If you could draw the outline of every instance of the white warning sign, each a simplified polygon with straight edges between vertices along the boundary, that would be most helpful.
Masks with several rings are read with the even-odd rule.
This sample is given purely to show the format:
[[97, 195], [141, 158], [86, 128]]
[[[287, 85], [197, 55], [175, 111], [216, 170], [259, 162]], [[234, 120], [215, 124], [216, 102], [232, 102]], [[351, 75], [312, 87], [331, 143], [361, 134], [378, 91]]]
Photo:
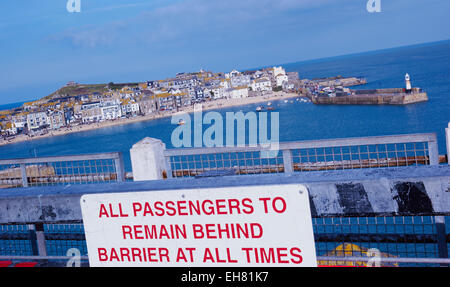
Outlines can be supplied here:
[[301, 185], [273, 185], [263, 186], [176, 190], [86, 195], [81, 198], [81, 202], [90, 266], [178, 266], [317, 266], [311, 215], [307, 188]]

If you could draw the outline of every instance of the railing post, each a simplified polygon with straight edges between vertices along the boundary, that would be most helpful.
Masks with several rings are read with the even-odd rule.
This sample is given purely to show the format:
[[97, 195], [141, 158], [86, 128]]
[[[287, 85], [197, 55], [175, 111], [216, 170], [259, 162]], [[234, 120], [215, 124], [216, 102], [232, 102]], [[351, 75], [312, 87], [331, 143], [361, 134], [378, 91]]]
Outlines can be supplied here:
[[20, 164], [21, 175], [22, 181], [22, 186], [24, 187], [28, 187], [28, 182], [26, 170], [26, 165], [24, 164]]
[[28, 229], [30, 234], [30, 238], [31, 242], [33, 255], [38, 256], [47, 256], [46, 241], [45, 242], [44, 226], [42, 223], [28, 225]]
[[172, 170], [170, 160], [170, 156], [166, 156], [168, 157], [165, 157], [166, 162], [167, 178], [173, 178]]
[[428, 142], [428, 148], [430, 163], [430, 165], [439, 165], [439, 154], [437, 142], [437, 138], [433, 140]]
[[[437, 235], [438, 251], [439, 258], [448, 258], [448, 252], [447, 243], [446, 236], [447, 238], [445, 223], [445, 216], [435, 216], [435, 222]], [[441, 266], [447, 266], [447, 264], [445, 264]]]
[[123, 156], [123, 155], [120, 151], [117, 158], [115, 158], [115, 164], [117, 176], [117, 181], [119, 182], [123, 182], [125, 177], [124, 163]]
[[134, 181], [157, 180], [164, 179], [168, 177], [169, 170], [164, 153], [166, 149], [165, 144], [160, 140], [147, 137], [137, 143], [131, 148], [130, 153]]
[[448, 126], [445, 130], [446, 140], [446, 145], [447, 157], [447, 161], [450, 166], [450, 123], [449, 121]]
[[283, 154], [283, 158], [284, 170], [285, 173], [292, 173], [294, 172], [292, 155], [292, 151], [289, 149], [284, 149], [286, 150], [282, 150]]
[[44, 224], [40, 223], [35, 225], [36, 227], [36, 238], [39, 254], [39, 256], [47, 256], [46, 242], [45, 238], [44, 229]]
[[39, 253], [36, 236], [36, 229], [35, 225], [31, 224], [29, 226], [28, 224], [29, 239], [31, 243], [32, 255], [34, 256], [38, 256], [39, 254]]

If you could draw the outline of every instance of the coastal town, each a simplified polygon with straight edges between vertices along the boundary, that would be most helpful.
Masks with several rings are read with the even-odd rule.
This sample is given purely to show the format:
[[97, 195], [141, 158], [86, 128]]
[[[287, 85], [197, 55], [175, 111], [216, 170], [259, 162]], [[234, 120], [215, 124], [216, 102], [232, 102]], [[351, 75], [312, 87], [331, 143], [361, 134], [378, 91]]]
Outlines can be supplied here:
[[298, 72], [287, 72], [282, 66], [250, 71], [240, 72], [236, 70], [226, 73], [216, 73], [202, 70], [192, 73], [179, 73], [173, 78], [136, 83], [114, 84], [116, 83], [89, 85], [69, 82], [62, 88], [50, 95], [38, 100], [24, 103], [21, 107], [8, 110], [0, 111], [0, 119], [1, 135], [0, 144], [4, 144], [47, 136], [56, 135], [136, 121], [152, 119], [171, 115], [177, 112], [188, 112], [193, 111], [193, 106], [200, 103], [207, 108], [219, 108], [308, 95], [327, 92], [327, 95], [333, 91], [335, 86], [342, 87], [366, 83], [362, 79], [337, 77], [325, 79], [307, 80], [300, 80]]

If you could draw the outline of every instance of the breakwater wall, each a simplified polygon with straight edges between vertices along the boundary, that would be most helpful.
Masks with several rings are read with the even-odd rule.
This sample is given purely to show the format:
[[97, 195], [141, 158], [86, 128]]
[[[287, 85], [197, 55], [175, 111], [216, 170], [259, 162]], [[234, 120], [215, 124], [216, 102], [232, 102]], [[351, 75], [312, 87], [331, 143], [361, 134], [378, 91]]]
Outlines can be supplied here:
[[314, 104], [325, 104], [348, 105], [404, 105], [428, 101], [427, 93], [418, 88], [414, 88], [411, 92], [407, 93], [404, 89], [385, 89], [363, 90], [355, 90], [350, 93], [352, 95], [331, 97], [327, 96], [312, 96], [311, 99]]
[[348, 77], [350, 78], [335, 77], [330, 78], [318, 79], [313, 79], [312, 81], [322, 86], [341, 86], [346, 87], [359, 85], [363, 85], [367, 83], [367, 80], [364, 78]]

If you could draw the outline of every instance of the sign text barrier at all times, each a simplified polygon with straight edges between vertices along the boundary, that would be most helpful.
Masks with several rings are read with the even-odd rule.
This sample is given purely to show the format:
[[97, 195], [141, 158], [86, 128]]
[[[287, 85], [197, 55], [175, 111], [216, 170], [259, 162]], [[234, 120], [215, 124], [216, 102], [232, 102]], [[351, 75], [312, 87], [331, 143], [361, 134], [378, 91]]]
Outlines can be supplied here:
[[85, 195], [81, 198], [81, 202], [90, 266], [152, 266], [156, 267], [173, 266], [181, 267], [208, 266], [317, 266], [312, 223], [307, 188], [301, 185], [273, 185], [264, 186], [197, 189]]

